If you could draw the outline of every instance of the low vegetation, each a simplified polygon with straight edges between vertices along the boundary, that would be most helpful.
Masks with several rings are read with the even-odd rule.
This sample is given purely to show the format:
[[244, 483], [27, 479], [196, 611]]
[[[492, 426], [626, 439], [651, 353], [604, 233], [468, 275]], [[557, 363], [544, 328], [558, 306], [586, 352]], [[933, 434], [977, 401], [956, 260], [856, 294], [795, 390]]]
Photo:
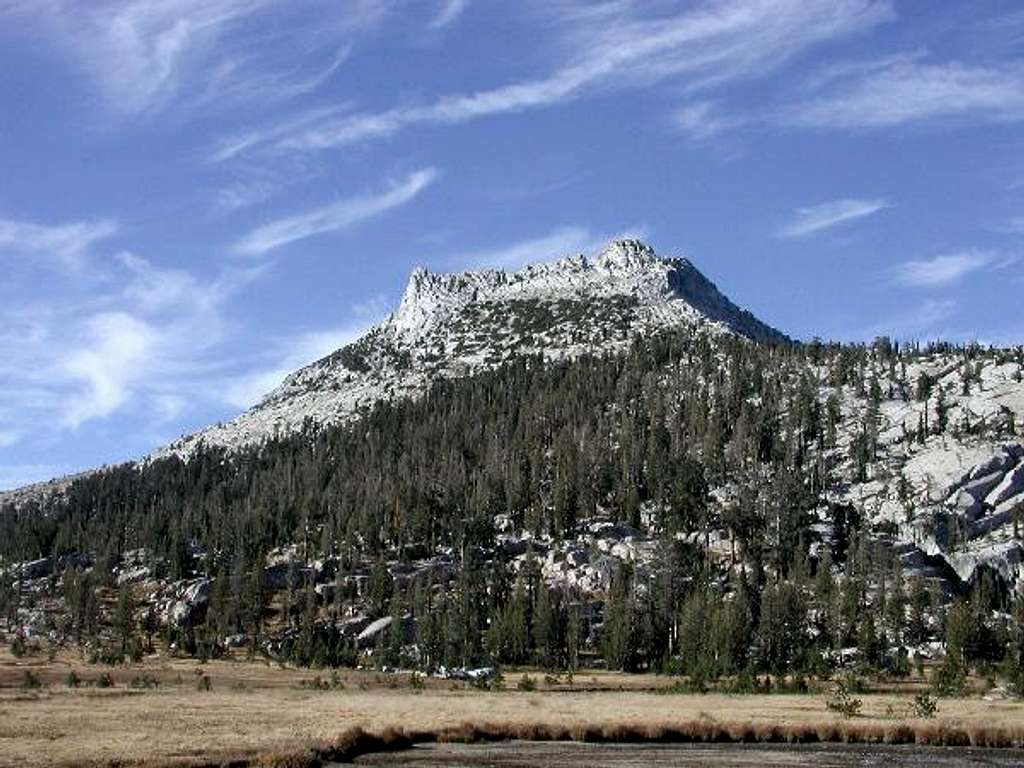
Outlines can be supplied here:
[[[1024, 747], [1024, 704], [1011, 700], [949, 698], [938, 701], [917, 684], [847, 681], [843, 689], [861, 705], [844, 717], [828, 710], [836, 685], [810, 682], [811, 692], [780, 695], [683, 692], [664, 676], [596, 672], [576, 676], [570, 685], [564, 677], [516, 670], [513, 685], [479, 688], [471, 684], [406, 673], [386, 674], [373, 671], [332, 671], [310, 676], [308, 670], [239, 661], [152, 660], [103, 672], [72, 657], [17, 659], [0, 653], [1, 765], [36, 766], [311, 766], [372, 751], [434, 741], [532, 740], [811, 743], [824, 741], [927, 745]], [[39, 683], [29, 690], [19, 685], [26, 671]], [[72, 672], [80, 683], [71, 689], [63, 683]], [[652, 695], [662, 690], [672, 697]]]

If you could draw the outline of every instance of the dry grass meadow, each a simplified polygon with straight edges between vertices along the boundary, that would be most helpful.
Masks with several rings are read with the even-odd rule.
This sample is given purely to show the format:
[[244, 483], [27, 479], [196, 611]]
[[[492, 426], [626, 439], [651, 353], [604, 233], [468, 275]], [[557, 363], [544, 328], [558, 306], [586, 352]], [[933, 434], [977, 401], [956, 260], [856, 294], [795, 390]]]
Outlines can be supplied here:
[[[864, 695], [861, 715], [845, 721], [825, 709], [826, 695], [659, 695], [650, 690], [672, 682], [663, 678], [596, 673], [579, 674], [571, 684], [546, 685], [539, 674], [536, 692], [516, 691], [519, 673], [508, 675], [507, 691], [483, 692], [441, 680], [428, 680], [422, 690], [411, 687], [407, 676], [345, 671], [330, 690], [311, 689], [308, 684], [316, 673], [248, 662], [151, 660], [135, 666], [113, 668], [85, 665], [70, 658], [15, 658], [0, 650], [0, 766], [255, 765], [305, 766], [367, 750], [419, 741], [520, 738], [622, 741], [654, 739], [668, 741], [849, 741], [1024, 746], [1024, 703], [974, 698], [941, 701], [935, 720], [917, 720], [909, 715], [910, 691]], [[131, 688], [131, 680], [148, 676], [160, 685], [143, 689]], [[111, 675], [113, 687], [99, 688], [94, 683], [104, 673]], [[83, 682], [73, 689], [65, 684], [72, 670]], [[26, 687], [26, 670], [37, 679], [41, 687]]]

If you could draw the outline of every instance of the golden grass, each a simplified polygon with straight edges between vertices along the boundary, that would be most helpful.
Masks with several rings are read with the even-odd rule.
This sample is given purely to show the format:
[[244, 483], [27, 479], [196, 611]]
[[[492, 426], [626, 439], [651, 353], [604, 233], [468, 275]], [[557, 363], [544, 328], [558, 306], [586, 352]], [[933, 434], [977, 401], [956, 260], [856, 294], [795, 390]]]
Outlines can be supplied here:
[[[453, 687], [448, 681], [428, 681], [427, 691], [416, 693], [402, 679], [352, 671], [341, 675], [344, 690], [316, 691], [298, 686], [316, 673], [241, 662], [214, 662], [200, 668], [211, 679], [211, 692], [196, 691], [196, 662], [164, 661], [113, 670], [78, 665], [72, 659], [17, 661], [0, 654], [0, 765], [9, 766], [246, 766], [251, 765], [303, 767], [364, 752], [428, 741], [484, 741], [499, 740], [816, 742], [823, 741], [1024, 747], [1024, 704], [976, 699], [942, 700], [937, 720], [892, 719], [886, 707], [905, 712], [910, 698], [905, 694], [863, 695], [862, 716], [842, 721], [826, 711], [822, 695], [735, 696], [715, 693], [704, 695], [656, 695], [633, 688], [665, 683], [658, 678], [641, 679], [605, 674], [577, 676], [573, 690], [487, 693]], [[63, 681], [71, 667], [86, 682], [109, 670], [117, 687], [65, 689]], [[154, 690], [132, 691], [126, 683], [142, 671], [159, 678], [162, 686]], [[17, 688], [28, 663], [47, 687], [32, 692]]]

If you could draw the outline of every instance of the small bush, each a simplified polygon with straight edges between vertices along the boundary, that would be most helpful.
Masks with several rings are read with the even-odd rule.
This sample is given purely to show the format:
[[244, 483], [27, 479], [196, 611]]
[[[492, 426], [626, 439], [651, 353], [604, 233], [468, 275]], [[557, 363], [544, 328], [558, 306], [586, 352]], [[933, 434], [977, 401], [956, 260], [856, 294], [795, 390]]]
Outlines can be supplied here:
[[32, 689], [37, 689], [42, 687], [42, 682], [31, 670], [24, 670], [21, 686], [22, 688], [27, 690]]
[[536, 680], [527, 674], [524, 674], [518, 682], [517, 685], [517, 690], [525, 692], [531, 692], [536, 690]]
[[28, 650], [24, 637], [20, 633], [15, 635], [11, 643], [11, 654], [17, 658], [25, 656]]
[[847, 686], [843, 681], [839, 681], [832, 697], [826, 703], [827, 708], [845, 718], [851, 718], [858, 715], [862, 706], [862, 700], [858, 698], [854, 698], [851, 692]]
[[325, 691], [330, 690], [331, 686], [329, 682], [317, 675], [312, 678], [300, 680], [299, 685], [302, 688], [317, 691]]
[[71, 688], [76, 688], [80, 686], [81, 681], [79, 677], [73, 669], [67, 675], [65, 678], [65, 683], [66, 687]]
[[912, 708], [915, 716], [921, 718], [928, 719], [935, 718], [937, 711], [937, 701], [926, 692], [921, 692], [914, 697]]
[[932, 676], [932, 690], [935, 695], [941, 697], [950, 697], [962, 694], [966, 686], [966, 671], [958, 659], [953, 655], [947, 655], [943, 662]]
[[1006, 681], [1008, 694], [1015, 698], [1024, 698], [1024, 665], [1020, 665], [1016, 664], [1012, 661], [1008, 661], [1005, 665], [1003, 675]]
[[210, 678], [204, 674], [198, 677], [197, 684], [197, 690], [201, 692], [209, 692], [212, 687]]
[[838, 678], [838, 683], [848, 694], [863, 694], [868, 692], [868, 686], [867, 682], [863, 677], [852, 672], [849, 672], [842, 675]]
[[141, 639], [133, 636], [128, 646], [128, 655], [133, 663], [140, 663], [144, 654], [144, 647]]
[[656, 689], [654, 693], [664, 695], [682, 695], [705, 694], [710, 690], [704, 683], [702, 677], [696, 678], [685, 678], [675, 681], [672, 685]]
[[115, 687], [115, 682], [110, 674], [106, 672], [99, 675], [95, 682], [95, 687], [103, 689]]
[[409, 680], [409, 687], [415, 692], [422, 692], [425, 688], [425, 683], [422, 675], [415, 671], [411, 673]]
[[154, 676], [148, 673], [137, 675], [131, 680], [129, 684], [131, 688], [140, 690], [147, 689], [153, 689], [159, 687], [159, 680]]

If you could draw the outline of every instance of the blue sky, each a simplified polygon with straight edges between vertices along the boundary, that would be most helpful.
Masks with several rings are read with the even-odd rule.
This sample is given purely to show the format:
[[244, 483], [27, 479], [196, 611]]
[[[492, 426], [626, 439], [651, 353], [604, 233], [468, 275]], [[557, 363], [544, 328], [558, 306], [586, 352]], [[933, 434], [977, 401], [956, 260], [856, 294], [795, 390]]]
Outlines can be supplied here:
[[593, 250], [615, 234], [641, 235], [666, 255], [687, 255], [733, 299], [795, 337], [975, 339], [1006, 344], [1024, 342], [1020, 262], [1024, 232], [1024, 10], [1016, 1], [741, 0], [736, 2], [670, 2], [666, 0], [136, 0], [0, 0], [0, 488], [131, 457], [252, 404], [287, 372], [344, 344], [395, 305], [414, 264], [439, 270], [504, 265]]

